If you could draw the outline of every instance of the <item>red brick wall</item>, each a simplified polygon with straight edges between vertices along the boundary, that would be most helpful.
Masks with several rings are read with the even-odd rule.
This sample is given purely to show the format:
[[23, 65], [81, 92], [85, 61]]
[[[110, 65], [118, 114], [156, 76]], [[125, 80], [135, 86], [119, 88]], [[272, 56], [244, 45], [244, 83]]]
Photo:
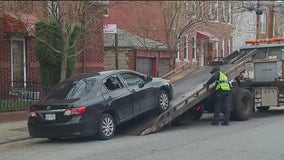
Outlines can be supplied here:
[[86, 48], [82, 51], [82, 52], [77, 58], [77, 65], [75, 71], [75, 73], [89, 72], [96, 72], [104, 70], [104, 58], [103, 51], [104, 47], [103, 40], [103, 15], [100, 11], [99, 13], [97, 8], [91, 8], [87, 13], [86, 19], [86, 23], [88, 23], [87, 29], [84, 35], [80, 38], [80, 42], [78, 45], [79, 50], [84, 47]]

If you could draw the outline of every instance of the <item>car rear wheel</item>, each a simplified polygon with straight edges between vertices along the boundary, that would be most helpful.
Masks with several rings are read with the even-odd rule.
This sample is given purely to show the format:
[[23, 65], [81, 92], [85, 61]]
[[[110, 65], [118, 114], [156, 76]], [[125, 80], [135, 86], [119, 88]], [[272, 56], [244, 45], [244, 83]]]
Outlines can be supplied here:
[[169, 106], [169, 97], [168, 93], [164, 90], [160, 90], [160, 92], [158, 98], [158, 109], [160, 112], [164, 112], [164, 111], [168, 110]]
[[107, 140], [112, 138], [114, 136], [115, 130], [116, 128], [114, 119], [111, 115], [107, 113], [103, 113], [100, 119], [99, 124], [98, 137], [103, 140]]

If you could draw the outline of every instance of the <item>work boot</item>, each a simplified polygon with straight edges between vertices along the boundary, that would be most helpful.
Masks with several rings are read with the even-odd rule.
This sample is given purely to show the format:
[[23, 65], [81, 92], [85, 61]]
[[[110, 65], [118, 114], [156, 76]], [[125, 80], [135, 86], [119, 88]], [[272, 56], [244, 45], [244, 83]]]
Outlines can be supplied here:
[[211, 122], [211, 125], [218, 126], [219, 126], [219, 123], [217, 122]]
[[221, 125], [228, 126], [231, 124], [228, 122], [222, 122]]

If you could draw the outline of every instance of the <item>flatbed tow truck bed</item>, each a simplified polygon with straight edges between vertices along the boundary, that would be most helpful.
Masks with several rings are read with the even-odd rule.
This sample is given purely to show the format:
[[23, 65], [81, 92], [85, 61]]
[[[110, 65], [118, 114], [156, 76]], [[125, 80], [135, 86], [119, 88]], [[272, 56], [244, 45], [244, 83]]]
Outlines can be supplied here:
[[[146, 116], [138, 120], [140, 122], [130, 129], [128, 132], [133, 135], [146, 135], [157, 131], [161, 128], [168, 124], [173, 120], [181, 115], [193, 107], [208, 96], [207, 90], [203, 85], [211, 76], [210, 72], [213, 66], [205, 66], [207, 67], [202, 67], [195, 71], [189, 74], [184, 78], [176, 84], [173, 84], [174, 90], [174, 98], [170, 104], [170, 108], [162, 114], [154, 113], [154, 112], [143, 115]], [[248, 67], [247, 63], [250, 59], [251, 55], [255, 53], [255, 49], [245, 55], [242, 55], [237, 52], [234, 52], [228, 56], [223, 59], [227, 63], [220, 66], [220, 67], [223, 72], [227, 74], [229, 80], [233, 80], [242, 72]], [[215, 85], [213, 84], [208, 88], [210, 89]]]

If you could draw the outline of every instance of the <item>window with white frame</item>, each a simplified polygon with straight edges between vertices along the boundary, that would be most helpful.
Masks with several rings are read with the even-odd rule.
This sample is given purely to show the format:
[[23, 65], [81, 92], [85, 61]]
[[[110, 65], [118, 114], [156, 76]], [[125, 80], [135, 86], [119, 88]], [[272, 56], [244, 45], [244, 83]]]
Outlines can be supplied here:
[[225, 22], [226, 9], [225, 5], [225, 1], [222, 1], [222, 22]]
[[232, 22], [231, 23], [232, 20], [232, 3], [230, 0], [228, 3], [228, 20], [227, 21], [230, 25]]
[[227, 48], [228, 55], [231, 54], [231, 43], [230, 39], [228, 39], [228, 43]]
[[[12, 86], [17, 88], [21, 88], [25, 87], [26, 83], [25, 84], [26, 78], [26, 68], [25, 43], [25, 39], [11, 39], [11, 63], [12, 69], [11, 67], [12, 75]], [[13, 82], [16, 81], [18, 82]]]
[[273, 35], [276, 35], [276, 26], [277, 28], [276, 23], [276, 15], [274, 13], [273, 18]]
[[208, 14], [208, 19], [211, 20], [213, 19], [212, 8], [212, 1], [209, 1], [208, 4], [208, 10], [209, 16]]
[[49, 1], [47, 2], [48, 6], [49, 15], [54, 18], [59, 18], [59, 5], [58, 1]]
[[192, 3], [193, 11], [194, 14], [193, 15], [195, 19], [197, 16], [197, 2], [193, 1]]
[[213, 43], [216, 45], [214, 47], [215, 59], [218, 59], [219, 55], [218, 57], [218, 41]]
[[183, 1], [184, 7], [184, 15], [187, 19], [189, 16], [189, 1]]
[[214, 20], [218, 22], [218, 1], [215, 1], [214, 8]]
[[204, 2], [202, 0], [200, 3], [200, 10], [201, 8], [200, 15], [201, 13], [200, 17], [203, 17], [204, 15]]
[[197, 44], [195, 35], [193, 38], [192, 36], [192, 59], [195, 60], [196, 60]]
[[180, 45], [181, 44], [177, 43], [177, 54], [176, 61], [180, 61]]
[[261, 32], [264, 33], [266, 32], [266, 23], [267, 19], [266, 16], [266, 12], [263, 12], [262, 16], [261, 14], [260, 17], [260, 22]]
[[221, 50], [222, 58], [225, 57], [225, 54], [224, 47], [225, 49], [224, 44], [224, 40], [225, 42], [224, 38], [222, 41], [222, 46]]
[[185, 35], [184, 38], [184, 60], [188, 60], [188, 35]]

